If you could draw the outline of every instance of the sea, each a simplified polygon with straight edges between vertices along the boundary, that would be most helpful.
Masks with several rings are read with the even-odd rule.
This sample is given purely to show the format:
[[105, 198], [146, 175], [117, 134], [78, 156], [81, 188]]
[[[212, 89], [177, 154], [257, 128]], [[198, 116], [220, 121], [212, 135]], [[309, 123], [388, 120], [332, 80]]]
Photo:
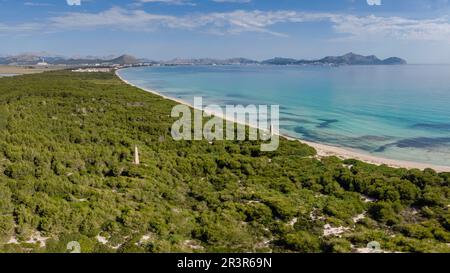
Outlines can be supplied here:
[[118, 71], [122, 78], [139, 87], [154, 90], [168, 97], [192, 103], [195, 96], [202, 96], [204, 104], [233, 105], [240, 104], [244, 105], [255, 104], [280, 105], [280, 132], [286, 135], [313, 142], [332, 145], [384, 158], [446, 166], [450, 166], [450, 65], [351, 66], [341, 66], [337, 67], [319, 66], [229, 65], [231, 66], [169, 66], [130, 68]]

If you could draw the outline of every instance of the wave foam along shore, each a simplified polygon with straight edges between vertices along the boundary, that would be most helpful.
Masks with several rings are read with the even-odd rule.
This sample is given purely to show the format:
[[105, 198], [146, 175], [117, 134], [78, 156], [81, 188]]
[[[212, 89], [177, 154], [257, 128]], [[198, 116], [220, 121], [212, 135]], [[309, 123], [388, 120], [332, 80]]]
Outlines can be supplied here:
[[[418, 169], [423, 170], [429, 168], [439, 172], [450, 172], [450, 166], [444, 166], [429, 164], [407, 161], [398, 160], [379, 157], [374, 156], [357, 151], [352, 150], [347, 148], [343, 148], [330, 145], [307, 141], [282, 134], [277, 134], [280, 136], [290, 140], [300, 141], [300, 142], [308, 145], [316, 149], [318, 156], [322, 157], [329, 156], [335, 156], [342, 159], [356, 159], [370, 164], [379, 165], [385, 165], [396, 168]], [[161, 97], [178, 103], [183, 104], [195, 109], [193, 105], [185, 101], [179, 99], [166, 96], [155, 90], [138, 86], [122, 78], [119, 73], [120, 69], [115, 71], [115, 74], [120, 80], [129, 85]], [[223, 119], [230, 121], [229, 118], [219, 113], [212, 113]], [[202, 110], [201, 108], [196, 110]]]

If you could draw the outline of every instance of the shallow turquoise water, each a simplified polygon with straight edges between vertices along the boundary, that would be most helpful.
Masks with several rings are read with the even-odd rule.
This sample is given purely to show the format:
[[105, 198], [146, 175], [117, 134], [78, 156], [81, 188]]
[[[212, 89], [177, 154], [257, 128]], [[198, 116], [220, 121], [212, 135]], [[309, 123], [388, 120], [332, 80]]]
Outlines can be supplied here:
[[334, 67], [310, 66], [191, 66], [134, 68], [118, 71], [123, 78], [140, 87], [154, 89], [167, 96], [192, 102], [194, 96], [202, 96], [206, 104], [280, 104], [280, 129], [282, 133], [311, 141], [355, 149], [381, 157], [450, 166], [450, 66], [442, 65], [407, 65], [405, 66], [356, 66]]

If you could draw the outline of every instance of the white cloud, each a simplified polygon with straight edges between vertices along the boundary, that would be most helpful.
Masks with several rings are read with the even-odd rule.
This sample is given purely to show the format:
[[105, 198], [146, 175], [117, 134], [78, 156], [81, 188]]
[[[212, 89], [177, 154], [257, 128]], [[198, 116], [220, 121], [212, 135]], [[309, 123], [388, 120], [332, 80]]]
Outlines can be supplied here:
[[309, 16], [290, 11], [246, 11], [240, 10], [224, 13], [211, 13], [180, 16], [151, 14], [141, 10], [127, 10], [116, 7], [99, 13], [83, 13], [77, 12], [64, 14], [50, 19], [51, 24], [59, 28], [71, 28], [75, 29], [84, 28], [92, 28], [105, 27], [117, 29], [134, 30], [154, 30], [160, 28], [185, 29], [188, 30], [204, 30], [218, 34], [236, 34], [244, 32], [257, 32], [268, 33], [274, 35], [284, 36], [284, 34], [271, 31], [268, 27], [278, 23], [307, 21]]
[[36, 31], [41, 30], [43, 26], [42, 24], [34, 23], [26, 23], [15, 25], [11, 25], [0, 23], [0, 34], [3, 33], [24, 33]]
[[34, 6], [38, 7], [51, 6], [51, 4], [47, 3], [34, 2], [28, 1], [30, 2], [24, 2], [24, 5], [27, 6]]
[[252, 1], [253, 0], [213, 0], [214, 2], [223, 3], [248, 3]]
[[[144, 3], [161, 3], [173, 5], [186, 5], [197, 6], [195, 5], [197, 4], [190, 0], [138, 0], [140, 1], [134, 4], [138, 4], [135, 6], [139, 6]], [[209, 0], [218, 3], [248, 3], [252, 2], [252, 0]]]
[[[76, 12], [66, 13], [49, 19], [39, 24], [41, 28], [50, 31], [65, 31], [69, 29], [82, 29], [86, 30], [102, 28], [131, 31], [153, 31], [161, 29], [176, 29], [205, 32], [223, 35], [236, 34], [251, 32], [265, 33], [270, 35], [287, 36], [287, 34], [275, 31], [271, 28], [278, 24], [298, 24], [306, 22], [328, 22], [336, 34], [340, 34], [343, 39], [365, 39], [369, 38], [382, 39], [435, 41], [445, 41], [450, 42], [450, 22], [446, 19], [409, 19], [401, 17], [359, 16], [346, 14], [324, 13], [311, 13], [285, 10], [277, 11], [261, 11], [257, 10], [251, 11], [238, 10], [230, 12], [199, 13], [181, 16], [154, 14], [142, 10], [134, 9], [130, 10], [116, 7], [97, 13]], [[39, 25], [33, 24], [24, 24], [16, 26], [5, 26], [0, 24], [0, 32], [7, 32], [7, 28], [12, 29], [8, 32], [34, 31]]]
[[81, 4], [81, 0], [66, 0], [67, 4], [70, 6], [80, 6]]
[[376, 6], [374, 5], [379, 6], [382, 4], [381, 1], [382, 0], [367, 0], [367, 4], [371, 6]]
[[143, 3], [161, 3], [173, 5], [188, 5], [195, 6], [196, 4], [188, 0], [141, 0], [138, 2]]
[[373, 37], [394, 39], [401, 40], [412, 40], [435, 41], [445, 41], [450, 42], [450, 22], [446, 19], [424, 19], [422, 20], [408, 19], [400, 17], [380, 17], [372, 15], [370, 16], [361, 17], [355, 16], [334, 16], [330, 19], [336, 32], [350, 35], [355, 38], [368, 38]]

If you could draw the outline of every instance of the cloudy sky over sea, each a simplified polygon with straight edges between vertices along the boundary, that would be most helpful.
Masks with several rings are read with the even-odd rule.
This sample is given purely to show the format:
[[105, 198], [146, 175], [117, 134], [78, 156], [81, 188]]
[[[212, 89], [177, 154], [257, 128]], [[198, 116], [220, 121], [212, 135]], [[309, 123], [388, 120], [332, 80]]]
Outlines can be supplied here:
[[351, 51], [363, 54], [375, 54], [382, 58], [393, 56], [400, 56], [413, 63], [450, 63], [450, 0], [245, 0], [30, 0], [0, 0], [0, 55], [45, 51], [51, 54], [73, 55], [106, 55], [126, 53], [158, 60], [179, 57], [230, 57], [241, 56], [258, 59], [280, 56], [299, 58], [313, 58], [328, 55], [339, 55]]

